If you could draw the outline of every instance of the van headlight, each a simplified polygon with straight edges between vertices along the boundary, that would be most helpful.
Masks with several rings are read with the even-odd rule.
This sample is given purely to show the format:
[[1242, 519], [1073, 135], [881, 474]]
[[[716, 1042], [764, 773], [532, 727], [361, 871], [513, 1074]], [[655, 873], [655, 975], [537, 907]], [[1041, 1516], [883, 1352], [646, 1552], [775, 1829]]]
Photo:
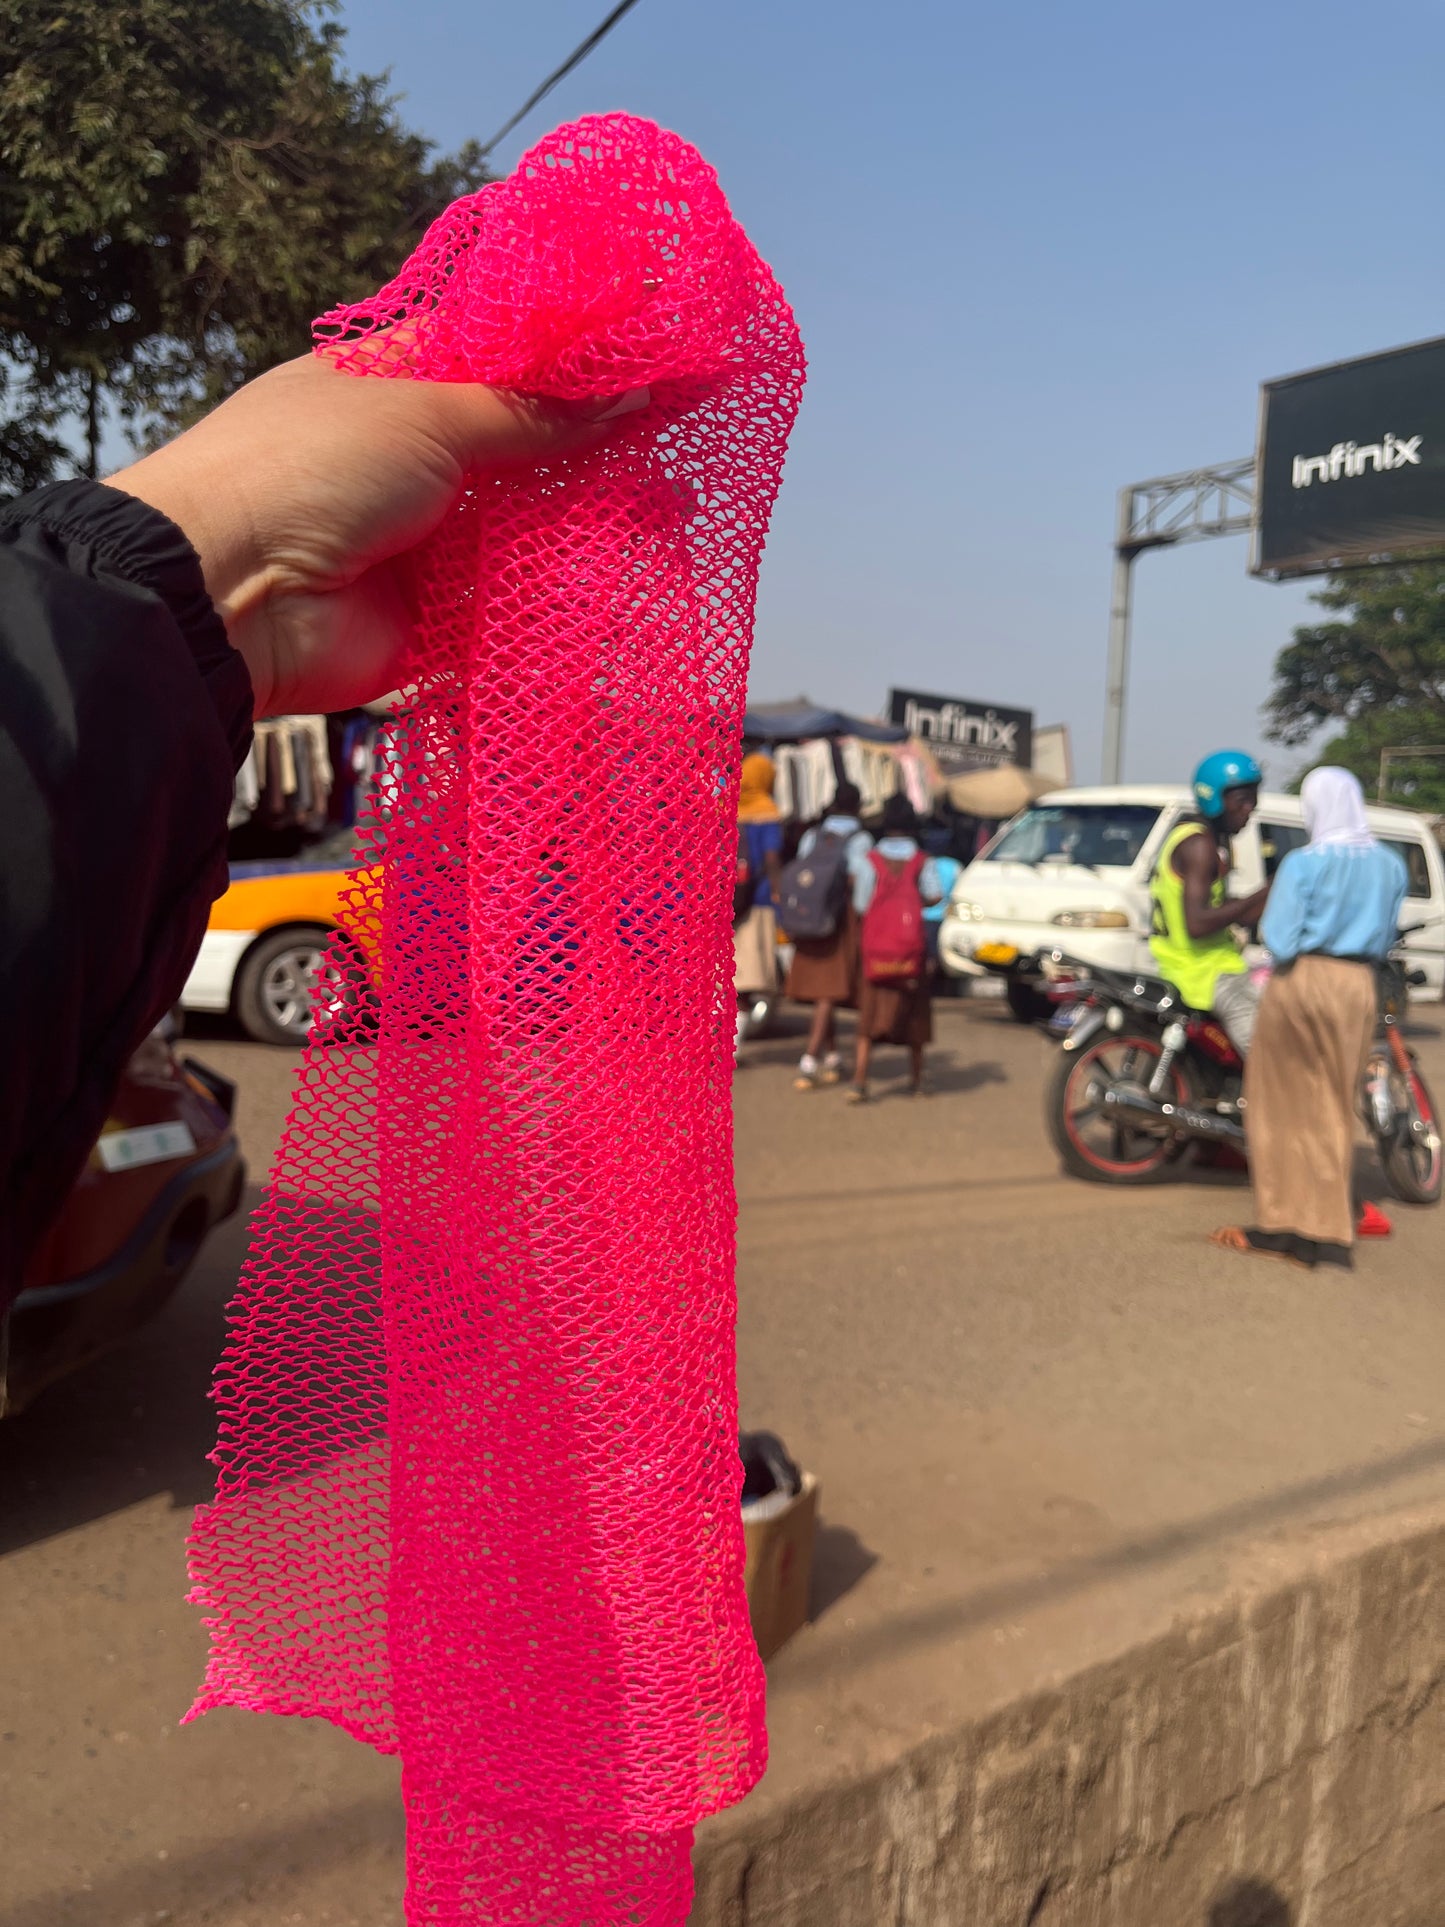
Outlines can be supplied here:
[[1129, 929], [1130, 921], [1126, 913], [1119, 910], [1065, 910], [1055, 915], [1051, 920], [1053, 925], [1073, 929]]
[[950, 902], [948, 914], [951, 918], [964, 923], [984, 921], [986, 914], [984, 907], [976, 902], [965, 899], [954, 899]]

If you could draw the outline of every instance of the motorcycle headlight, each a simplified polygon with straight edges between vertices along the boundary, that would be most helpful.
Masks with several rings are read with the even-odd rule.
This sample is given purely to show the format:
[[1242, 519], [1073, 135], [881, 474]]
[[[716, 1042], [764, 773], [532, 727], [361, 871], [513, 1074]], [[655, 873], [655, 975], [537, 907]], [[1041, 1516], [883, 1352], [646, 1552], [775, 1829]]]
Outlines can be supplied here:
[[1052, 925], [1076, 929], [1128, 929], [1131, 923], [1127, 914], [1119, 910], [1104, 910], [1082, 909], [1061, 911], [1051, 919]]

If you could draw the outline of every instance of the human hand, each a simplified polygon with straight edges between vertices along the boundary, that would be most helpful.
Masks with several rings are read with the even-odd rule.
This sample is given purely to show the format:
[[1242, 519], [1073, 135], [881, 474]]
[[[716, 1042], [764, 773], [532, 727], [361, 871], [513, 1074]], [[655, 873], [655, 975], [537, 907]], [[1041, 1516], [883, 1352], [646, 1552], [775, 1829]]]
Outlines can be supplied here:
[[647, 405], [646, 389], [586, 412], [470, 384], [371, 379], [341, 372], [323, 356], [308, 355], [274, 369], [244, 387], [184, 435], [109, 478], [109, 485], [142, 499], [175, 521], [199, 553], [208, 590], [252, 677], [257, 715], [339, 710], [374, 700], [395, 687], [414, 621], [405, 556], [440, 525], [471, 473], [526, 466], [605, 438], [608, 420]]

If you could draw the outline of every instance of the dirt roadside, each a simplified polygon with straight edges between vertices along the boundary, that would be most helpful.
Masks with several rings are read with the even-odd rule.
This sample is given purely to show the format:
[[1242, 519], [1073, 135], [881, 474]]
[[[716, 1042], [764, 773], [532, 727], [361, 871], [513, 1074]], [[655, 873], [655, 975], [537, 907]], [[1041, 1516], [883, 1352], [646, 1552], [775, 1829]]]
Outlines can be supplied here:
[[[793, 1039], [755, 1045], [736, 1085], [740, 1239], [740, 1377], [744, 1422], [775, 1428], [823, 1483], [815, 1622], [771, 1668], [773, 1767], [752, 1801], [760, 1810], [879, 1763], [960, 1718], [1113, 1651], [1326, 1528], [1444, 1496], [1445, 1219], [1401, 1210], [1395, 1239], [1367, 1250], [1356, 1276], [1323, 1279], [1230, 1258], [1207, 1247], [1203, 1234], [1245, 1202], [1238, 1188], [1198, 1182], [1134, 1195], [1079, 1186], [1056, 1173], [1038, 1115], [1046, 1045], [983, 1004], [941, 1011], [937, 1097], [848, 1111], [836, 1092], [792, 1092]], [[402, 1831], [392, 1766], [325, 1728], [228, 1714], [177, 1726], [201, 1671], [202, 1636], [183, 1598], [187, 1509], [206, 1494], [210, 1412], [205, 1394], [244, 1237], [238, 1225], [214, 1242], [181, 1298], [149, 1332], [0, 1429], [0, 1648], [8, 1657], [0, 1729], [0, 1802], [7, 1850], [0, 1927], [143, 1927], [166, 1920], [206, 1927], [389, 1927], [399, 1919]], [[248, 1157], [261, 1170], [275, 1140], [293, 1058], [212, 1036], [195, 1048], [240, 1081]], [[1419, 1045], [1437, 1091], [1445, 1091], [1445, 1050], [1430, 1012]]]

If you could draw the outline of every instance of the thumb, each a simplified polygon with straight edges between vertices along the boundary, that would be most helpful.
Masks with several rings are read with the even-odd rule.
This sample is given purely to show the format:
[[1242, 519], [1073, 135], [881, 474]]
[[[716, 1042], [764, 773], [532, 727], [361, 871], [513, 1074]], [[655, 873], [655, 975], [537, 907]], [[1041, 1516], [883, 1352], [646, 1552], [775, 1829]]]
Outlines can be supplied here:
[[604, 442], [616, 423], [649, 407], [650, 389], [638, 386], [619, 396], [571, 402], [468, 383], [417, 383], [425, 390], [433, 427], [460, 465], [468, 470], [522, 466]]

